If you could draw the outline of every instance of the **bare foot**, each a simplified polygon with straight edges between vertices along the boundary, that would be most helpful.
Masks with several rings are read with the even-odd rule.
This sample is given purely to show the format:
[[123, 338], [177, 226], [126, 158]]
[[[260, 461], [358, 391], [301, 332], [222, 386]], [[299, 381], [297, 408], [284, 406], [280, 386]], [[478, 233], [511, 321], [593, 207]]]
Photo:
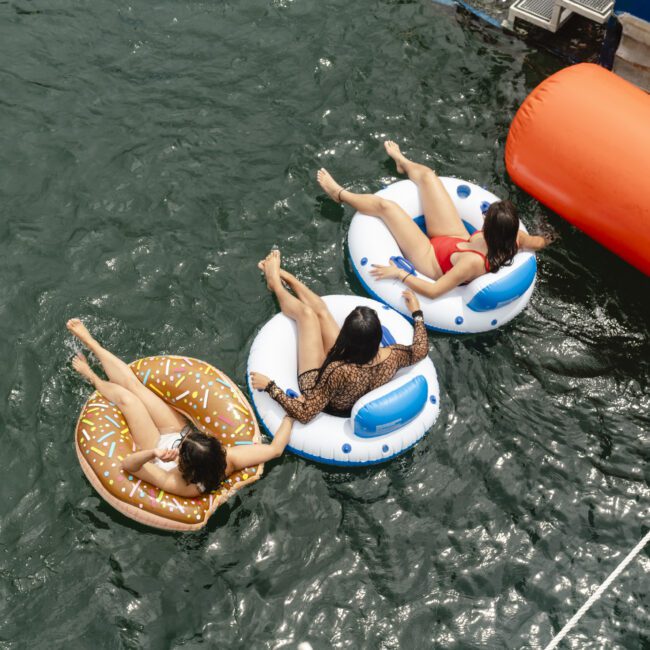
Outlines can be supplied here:
[[72, 361], [72, 365], [75, 371], [79, 373], [91, 383], [93, 383], [93, 378], [95, 377], [95, 373], [92, 370], [88, 364], [86, 357], [80, 352], [75, 355]]
[[66, 326], [68, 330], [86, 346], [90, 347], [94, 340], [90, 333], [80, 319], [76, 318], [72, 318], [67, 321]]
[[[294, 281], [297, 279], [291, 273], [282, 268], [279, 269], [279, 274], [282, 281], [283, 282], [288, 285], [291, 285], [292, 281]], [[266, 258], [259, 261], [257, 266], [265, 275], [266, 262]], [[272, 289], [267, 282], [267, 286], [271, 291]]]
[[258, 262], [257, 266], [262, 272], [265, 277], [267, 285], [267, 289], [272, 292], [272, 288], [269, 283], [266, 271], [266, 262], [267, 258], [264, 258]]
[[343, 187], [335, 181], [331, 175], [325, 168], [321, 168], [317, 173], [317, 180], [322, 189], [329, 195], [331, 199], [338, 203], [341, 203], [341, 195], [343, 191], [345, 191]]
[[401, 152], [398, 144], [390, 140], [384, 141], [384, 146], [387, 153], [395, 162], [398, 173], [403, 174], [405, 173], [404, 163], [409, 161]]
[[280, 283], [281, 285], [280, 270], [281, 259], [280, 252], [277, 248], [273, 248], [264, 260], [263, 269], [267, 282], [267, 285], [271, 291]]
[[257, 265], [258, 269], [260, 269], [263, 273], [265, 269], [265, 267], [266, 257], [265, 259], [260, 260]]

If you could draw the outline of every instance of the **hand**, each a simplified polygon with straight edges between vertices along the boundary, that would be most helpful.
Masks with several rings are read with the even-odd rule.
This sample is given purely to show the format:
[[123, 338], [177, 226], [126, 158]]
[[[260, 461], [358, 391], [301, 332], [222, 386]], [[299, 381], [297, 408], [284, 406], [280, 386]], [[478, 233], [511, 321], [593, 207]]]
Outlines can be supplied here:
[[545, 247], [559, 240], [561, 236], [557, 232], [553, 230], [549, 230], [549, 231], [541, 233], [541, 235], [545, 242]]
[[369, 272], [373, 277], [379, 280], [386, 279], [393, 279], [401, 277], [406, 272], [396, 266], [391, 259], [389, 266], [385, 266], [376, 264], [372, 265], [373, 269]]
[[407, 288], [402, 295], [406, 303], [407, 307], [411, 313], [420, 310], [420, 303], [418, 298], [414, 292]]
[[174, 461], [178, 459], [179, 451], [178, 449], [154, 449], [154, 456], [164, 462]]
[[260, 373], [254, 372], [250, 373], [252, 387], [256, 390], [264, 391], [268, 386], [271, 380], [266, 376]]

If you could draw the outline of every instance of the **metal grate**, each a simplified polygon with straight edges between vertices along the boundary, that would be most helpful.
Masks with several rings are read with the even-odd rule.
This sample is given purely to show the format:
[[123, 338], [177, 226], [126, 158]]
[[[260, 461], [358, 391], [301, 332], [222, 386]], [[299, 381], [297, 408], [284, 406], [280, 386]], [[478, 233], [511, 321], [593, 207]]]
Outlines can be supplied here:
[[614, 0], [570, 0], [571, 4], [596, 13], [602, 16], [608, 16], [612, 11], [614, 4]]
[[527, 13], [532, 14], [546, 21], [550, 21], [555, 3], [555, 0], [521, 0], [515, 4], [517, 8]]
[[612, 0], [573, 0], [574, 3], [582, 6], [586, 8], [591, 9], [600, 13], [604, 13], [610, 9], [613, 4], [614, 4]]

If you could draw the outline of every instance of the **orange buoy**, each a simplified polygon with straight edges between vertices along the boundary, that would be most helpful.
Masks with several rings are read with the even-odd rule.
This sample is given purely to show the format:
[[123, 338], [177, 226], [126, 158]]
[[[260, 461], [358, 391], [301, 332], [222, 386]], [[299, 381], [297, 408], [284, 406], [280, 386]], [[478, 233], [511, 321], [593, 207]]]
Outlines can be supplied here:
[[594, 64], [579, 64], [562, 70], [547, 79], [534, 89], [520, 107], [512, 123], [507, 140], [505, 155], [507, 170], [516, 184], [585, 233], [646, 274], [650, 274], [650, 95], [612, 73]]

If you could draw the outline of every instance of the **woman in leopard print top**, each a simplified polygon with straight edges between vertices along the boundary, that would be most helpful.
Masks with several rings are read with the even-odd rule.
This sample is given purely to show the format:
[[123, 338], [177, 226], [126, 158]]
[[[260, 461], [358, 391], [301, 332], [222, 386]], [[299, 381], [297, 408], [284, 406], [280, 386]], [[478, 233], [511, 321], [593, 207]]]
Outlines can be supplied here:
[[[290, 398], [270, 378], [255, 372], [251, 372], [251, 382], [254, 389], [267, 391], [285, 410], [289, 416], [305, 424], [321, 412], [348, 418], [355, 402], [365, 394], [390, 381], [399, 369], [417, 363], [428, 354], [428, 341], [417, 297], [410, 291], [404, 291], [404, 298], [411, 311], [415, 325], [413, 345], [396, 344], [381, 349], [382, 330], [379, 319], [375, 311], [367, 307], [358, 307], [349, 314], [342, 328], [338, 326], [323, 300], [281, 267], [279, 251], [273, 250], [260, 265], [265, 274], [268, 286], [277, 296], [282, 312], [296, 322], [298, 329], [298, 384], [302, 395], [298, 398]], [[296, 293], [294, 297], [285, 287], [285, 283]]]

